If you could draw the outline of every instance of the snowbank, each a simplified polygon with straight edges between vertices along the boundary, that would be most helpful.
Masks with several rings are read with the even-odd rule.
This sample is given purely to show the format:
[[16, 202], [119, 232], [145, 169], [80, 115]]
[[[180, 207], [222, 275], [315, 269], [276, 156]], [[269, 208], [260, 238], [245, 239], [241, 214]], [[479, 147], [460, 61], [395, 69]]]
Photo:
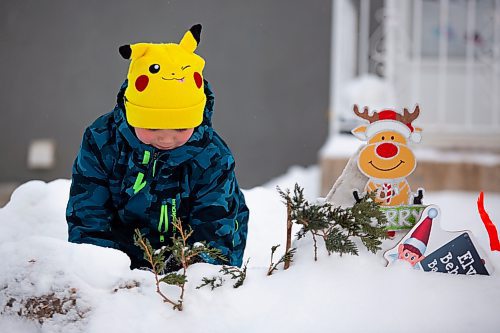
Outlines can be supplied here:
[[[498, 254], [489, 255], [498, 270], [495, 276], [450, 276], [445, 274], [419, 272], [396, 266], [387, 269], [381, 252], [376, 255], [361, 250], [360, 256], [327, 257], [325, 249], [320, 246], [318, 263], [313, 261], [312, 240], [306, 237], [295, 243], [298, 250], [294, 263], [288, 271], [279, 270], [267, 278], [271, 245], [284, 244], [285, 232], [285, 209], [274, 185], [300, 183], [313, 197], [315, 185], [307, 182], [315, 177], [314, 167], [304, 170], [294, 168], [291, 177], [283, 177], [267, 184], [244, 192], [251, 212], [246, 258], [250, 258], [247, 279], [242, 287], [235, 290], [227, 277], [225, 285], [212, 291], [208, 288], [196, 289], [204, 276], [218, 275], [218, 267], [198, 263], [190, 268], [183, 312], [173, 311], [155, 292], [153, 277], [149, 272], [129, 269], [128, 257], [119, 251], [88, 245], [77, 245], [66, 242], [65, 207], [69, 189], [69, 180], [60, 180], [49, 183], [35, 181], [24, 184], [15, 191], [10, 202], [0, 212], [0, 313], [0, 332], [87, 332], [91, 333], [166, 332], [220, 332], [225, 331], [248, 332], [297, 332], [325, 330], [347, 332], [430, 332], [445, 331], [468, 332], [499, 332], [500, 320], [497, 314], [500, 307], [500, 259]], [[485, 250], [488, 246], [475, 207], [476, 193], [427, 193], [426, 200], [440, 205], [447, 225], [456, 228], [472, 225]], [[486, 194], [486, 207], [493, 221], [500, 221], [500, 195]], [[59, 312], [43, 319], [43, 326], [38, 323], [43, 301], [61, 305]], [[178, 288], [166, 287], [164, 292], [173, 297], [178, 296]], [[18, 310], [23, 312], [30, 320], [17, 317]], [[392, 247], [395, 241], [386, 241], [384, 248]]]

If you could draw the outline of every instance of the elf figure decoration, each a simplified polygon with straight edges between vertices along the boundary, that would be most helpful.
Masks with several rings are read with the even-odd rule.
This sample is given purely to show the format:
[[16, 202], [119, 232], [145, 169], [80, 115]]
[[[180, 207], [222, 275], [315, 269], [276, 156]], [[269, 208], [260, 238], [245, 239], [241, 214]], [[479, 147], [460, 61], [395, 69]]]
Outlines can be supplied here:
[[411, 230], [401, 240], [394, 248], [388, 250], [384, 255], [388, 265], [399, 264], [405, 265], [413, 269], [418, 269], [429, 272], [441, 272], [451, 274], [478, 275], [491, 275], [494, 269], [486, 254], [479, 245], [479, 243], [468, 230], [458, 231], [448, 231], [443, 228], [440, 221], [441, 216], [441, 212], [438, 206], [434, 205], [430, 205], [423, 211], [419, 220]]
[[432, 207], [427, 210], [427, 215], [422, 216], [422, 220], [415, 228], [397, 247], [397, 253], [388, 254], [387, 258], [392, 261], [397, 260], [402, 260], [408, 262], [413, 268], [417, 269], [420, 267], [416, 264], [424, 259], [430, 236], [433, 221], [439, 214], [437, 207]]
[[[370, 114], [367, 106], [363, 112], [359, 111], [358, 106], [354, 104], [354, 114], [370, 122], [368, 125], [361, 125], [351, 131], [358, 138], [368, 142], [361, 150], [358, 159], [358, 169], [369, 178], [364, 189], [365, 193], [375, 192], [376, 201], [383, 206], [396, 206], [418, 204], [422, 204], [423, 190], [419, 188], [418, 195], [413, 194], [406, 179], [414, 170], [416, 166], [416, 158], [407, 143], [411, 142], [420, 142], [421, 129], [412, 126], [412, 122], [419, 116], [420, 110], [418, 104], [412, 113], [405, 108], [404, 114], [388, 109]], [[360, 201], [358, 192], [354, 191], [355, 200]]]

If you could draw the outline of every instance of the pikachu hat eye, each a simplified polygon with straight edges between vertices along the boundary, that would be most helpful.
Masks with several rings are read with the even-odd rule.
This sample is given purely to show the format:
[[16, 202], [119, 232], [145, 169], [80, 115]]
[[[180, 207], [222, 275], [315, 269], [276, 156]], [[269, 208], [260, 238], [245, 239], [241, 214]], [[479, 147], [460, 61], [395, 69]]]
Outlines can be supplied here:
[[160, 65], [158, 64], [154, 64], [149, 67], [149, 71], [150, 73], [155, 74], [159, 72], [160, 70]]

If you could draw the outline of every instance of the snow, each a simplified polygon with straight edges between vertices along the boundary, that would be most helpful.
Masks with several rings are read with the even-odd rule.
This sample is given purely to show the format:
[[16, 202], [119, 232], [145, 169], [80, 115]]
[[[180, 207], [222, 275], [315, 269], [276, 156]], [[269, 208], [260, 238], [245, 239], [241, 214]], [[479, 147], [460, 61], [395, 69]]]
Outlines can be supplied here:
[[340, 109], [346, 113], [341, 115], [348, 119], [355, 119], [356, 117], [352, 111], [353, 105], [356, 104], [362, 109], [365, 105], [369, 107], [371, 113], [373, 109], [379, 111], [385, 109], [389, 105], [397, 105], [397, 100], [394, 88], [388, 81], [375, 75], [369, 74], [365, 74], [349, 80], [341, 89], [340, 96]]
[[[209, 287], [196, 289], [203, 277], [219, 275], [219, 267], [206, 264], [194, 264], [189, 271], [183, 312], [173, 311], [155, 292], [153, 274], [143, 270], [130, 270], [128, 256], [116, 250], [87, 245], [70, 244], [66, 240], [65, 208], [70, 186], [69, 180], [59, 180], [48, 183], [32, 181], [22, 185], [14, 193], [11, 200], [0, 212], [0, 331], [33, 333], [60, 332], [119, 333], [138, 332], [220, 332], [225, 331], [248, 332], [299, 332], [310, 331], [373, 332], [469, 331], [500, 332], [500, 319], [497, 314], [500, 307], [500, 254], [489, 252], [489, 259], [497, 269], [493, 276], [455, 276], [410, 270], [400, 264], [386, 268], [382, 251], [374, 255], [361, 249], [359, 256], [328, 256], [320, 243], [318, 261], [314, 263], [312, 241], [308, 236], [293, 243], [298, 250], [290, 269], [284, 272], [281, 267], [271, 276], [266, 276], [272, 245], [282, 244], [275, 255], [275, 261], [284, 252], [286, 221], [286, 211], [275, 187], [291, 188], [296, 181], [304, 187], [309, 198], [318, 196], [319, 171], [316, 166], [307, 168], [294, 167], [285, 175], [256, 188], [244, 191], [251, 214], [245, 259], [250, 258], [247, 277], [243, 286], [237, 289], [233, 288], [234, 281], [225, 276], [224, 285], [212, 291]], [[484, 249], [488, 249], [487, 236], [481, 223], [476, 208], [477, 193], [459, 192], [426, 192], [426, 202], [439, 205], [443, 213], [442, 223], [448, 228], [456, 230], [466, 228], [472, 230]], [[66, 314], [55, 314], [42, 323], [17, 316], [24, 300], [51, 294], [66, 301]], [[500, 227], [500, 194], [485, 193], [485, 206], [492, 220]], [[176, 300], [179, 288], [164, 285], [161, 290]], [[383, 246], [388, 249], [395, 245], [396, 240], [387, 240]]]
[[314, 200], [320, 192], [320, 168], [316, 165], [306, 167], [294, 166], [290, 167], [286, 173], [269, 181], [262, 186], [270, 190], [274, 190], [278, 187], [284, 190], [288, 189], [293, 190], [296, 182], [304, 188], [304, 195], [307, 200]]
[[438, 161], [444, 163], [459, 163], [461, 162], [473, 164], [477, 164], [487, 166], [495, 166], [500, 165], [500, 155], [498, 154], [487, 152], [475, 152], [467, 151], [469, 152], [459, 151], [445, 151], [436, 149], [428, 148], [420, 148], [418, 149], [414, 149], [415, 155], [418, 161]]
[[[445, 163], [466, 163], [477, 164], [487, 166], [495, 166], [500, 165], [500, 155], [490, 152], [463, 151], [457, 150], [446, 150], [433, 148], [422, 145], [410, 144], [417, 160], [418, 161], [427, 161]], [[322, 158], [350, 158], [365, 142], [362, 141], [351, 135], [339, 134], [332, 134], [327, 140], [321, 149], [319, 153]]]
[[351, 135], [334, 134], [329, 137], [324, 145], [319, 152], [320, 157], [324, 158], [329, 157], [350, 158], [364, 143], [362, 141]]

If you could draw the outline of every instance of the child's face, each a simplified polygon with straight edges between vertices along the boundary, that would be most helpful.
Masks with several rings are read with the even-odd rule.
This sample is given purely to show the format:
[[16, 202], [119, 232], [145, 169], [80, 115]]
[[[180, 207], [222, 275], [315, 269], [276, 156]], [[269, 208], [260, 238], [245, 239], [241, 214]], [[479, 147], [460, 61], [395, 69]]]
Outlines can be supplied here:
[[185, 144], [189, 139], [194, 132], [194, 128], [184, 129], [151, 129], [139, 128], [135, 127], [135, 132], [140, 141], [161, 150], [170, 150], [181, 146]]

